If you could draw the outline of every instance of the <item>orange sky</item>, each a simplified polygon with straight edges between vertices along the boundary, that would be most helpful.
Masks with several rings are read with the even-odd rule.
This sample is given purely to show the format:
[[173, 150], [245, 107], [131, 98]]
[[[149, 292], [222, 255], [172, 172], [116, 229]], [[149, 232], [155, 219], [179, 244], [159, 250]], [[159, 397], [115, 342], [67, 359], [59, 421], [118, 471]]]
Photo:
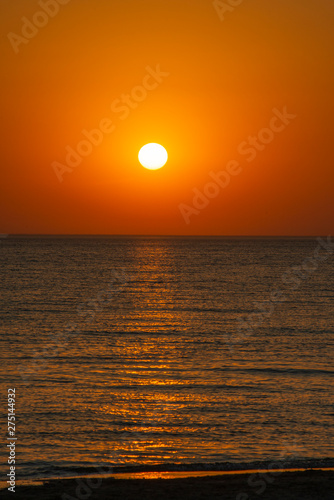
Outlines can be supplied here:
[[[1, 83], [2, 87], [0, 233], [117, 234], [309, 235], [333, 234], [334, 197], [333, 109], [333, 90], [334, 4], [332, 0], [245, 0], [227, 10], [209, 0], [1, 0]], [[140, 166], [137, 157], [139, 149], [148, 142], [158, 142], [168, 150], [169, 161], [161, 170], [149, 171]], [[74, 168], [66, 159], [67, 147], [90, 153]], [[233, 161], [234, 168], [228, 183], [209, 187], [214, 172], [224, 178]], [[105, 131], [94, 136], [95, 145], [80, 144], [87, 133], [100, 126]], [[291, 118], [275, 119], [281, 112]], [[205, 190], [212, 198], [201, 198]]]

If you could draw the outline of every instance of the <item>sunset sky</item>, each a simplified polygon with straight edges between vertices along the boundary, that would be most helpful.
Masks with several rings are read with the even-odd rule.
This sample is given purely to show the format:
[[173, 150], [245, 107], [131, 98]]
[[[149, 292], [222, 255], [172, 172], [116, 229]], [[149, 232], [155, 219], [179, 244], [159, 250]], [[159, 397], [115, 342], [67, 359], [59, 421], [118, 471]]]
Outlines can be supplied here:
[[[89, 234], [242, 235], [333, 235], [334, 194], [333, 95], [334, 0], [245, 0], [227, 10], [222, 6], [239, 2], [214, 2], [206, 0], [1, 0], [1, 144], [0, 233]], [[151, 141], [166, 147], [169, 158], [165, 167], [155, 171], [145, 170], [138, 161], [138, 150]], [[228, 170], [230, 179], [224, 184], [207, 187], [215, 174], [226, 179]], [[205, 189], [211, 198], [200, 198]], [[81, 158], [72, 152], [78, 150], [85, 154]], [[102, 132], [89, 134], [100, 127]]]

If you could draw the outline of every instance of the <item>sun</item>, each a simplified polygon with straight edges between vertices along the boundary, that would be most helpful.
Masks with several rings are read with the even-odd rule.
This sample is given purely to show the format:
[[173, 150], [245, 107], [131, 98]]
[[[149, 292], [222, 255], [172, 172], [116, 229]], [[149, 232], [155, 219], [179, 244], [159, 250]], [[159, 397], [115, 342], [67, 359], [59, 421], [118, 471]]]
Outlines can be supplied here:
[[151, 170], [155, 170], [159, 169], [165, 165], [167, 161], [168, 157], [167, 151], [164, 147], [159, 144], [155, 143], [148, 143], [140, 149], [138, 156], [139, 161], [143, 167]]

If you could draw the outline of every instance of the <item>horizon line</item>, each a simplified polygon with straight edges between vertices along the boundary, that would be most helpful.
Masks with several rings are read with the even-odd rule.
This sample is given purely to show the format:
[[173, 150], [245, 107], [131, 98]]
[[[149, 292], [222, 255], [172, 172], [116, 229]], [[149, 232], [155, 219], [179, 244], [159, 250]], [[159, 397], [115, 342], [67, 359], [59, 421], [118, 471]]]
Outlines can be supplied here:
[[0, 238], [5, 239], [8, 237], [90, 237], [127, 238], [153, 237], [160, 238], [164, 237], [173, 238], [309, 238], [328, 237], [328, 234], [322, 235], [316, 234], [318, 235], [232, 235], [210, 234], [192, 234], [188, 235], [184, 234], [122, 234], [114, 233], [116, 234], [93, 233], [0, 233]]

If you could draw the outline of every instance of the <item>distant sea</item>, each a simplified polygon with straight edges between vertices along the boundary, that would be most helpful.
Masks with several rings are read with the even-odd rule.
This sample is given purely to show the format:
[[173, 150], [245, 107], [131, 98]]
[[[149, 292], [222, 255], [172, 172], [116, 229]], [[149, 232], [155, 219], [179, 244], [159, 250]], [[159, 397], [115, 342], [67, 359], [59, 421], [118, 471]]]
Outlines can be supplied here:
[[16, 456], [17, 478], [61, 476], [93, 472], [98, 463], [115, 471], [130, 470], [238, 469], [278, 462], [287, 467], [298, 464], [311, 466], [334, 464], [334, 374], [333, 359], [334, 329], [334, 252], [326, 238], [298, 238], [66, 237], [9, 237], [0, 239], [1, 293], [1, 356], [0, 377], [1, 387], [2, 443], [0, 448], [1, 478], [6, 478], [8, 464], [6, 400], [8, 387], [16, 389]]

